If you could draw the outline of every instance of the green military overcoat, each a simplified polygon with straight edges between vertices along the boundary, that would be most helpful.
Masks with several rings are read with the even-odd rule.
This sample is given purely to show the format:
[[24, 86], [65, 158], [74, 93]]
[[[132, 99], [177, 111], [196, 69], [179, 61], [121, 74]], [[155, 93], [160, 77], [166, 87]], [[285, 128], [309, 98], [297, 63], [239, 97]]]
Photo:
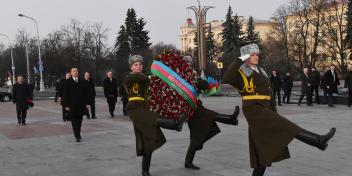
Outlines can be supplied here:
[[137, 156], [142, 156], [146, 153], [151, 153], [155, 150], [162, 146], [166, 141], [166, 139], [160, 128], [157, 124], [157, 120], [158, 116], [157, 114], [149, 110], [145, 100], [140, 99], [145, 97], [146, 93], [148, 90], [148, 86], [149, 80], [147, 76], [142, 73], [133, 73], [127, 75], [125, 79], [124, 84], [127, 94], [129, 98], [138, 98], [135, 100], [129, 100], [128, 104], [126, 109], [129, 116], [133, 123], [135, 133], [136, 141], [136, 146]]
[[259, 166], [271, 166], [272, 162], [276, 162], [291, 157], [287, 146], [301, 130], [301, 128], [277, 113], [274, 103], [271, 99], [262, 99], [260, 98], [256, 99], [256, 97], [271, 97], [271, 89], [267, 74], [262, 68], [258, 67], [257, 71], [251, 68], [245, 63], [238, 59], [232, 63], [225, 73], [224, 78], [224, 82], [228, 83], [240, 91], [243, 103], [243, 112], [249, 126], [249, 142], [251, 167], [256, 168]]
[[203, 144], [210, 139], [219, 133], [220, 133], [220, 130], [215, 120], [216, 113], [215, 112], [205, 108], [201, 103], [201, 101], [198, 101], [197, 109], [194, 114], [192, 118], [188, 120], [188, 124], [190, 131], [190, 146], [195, 147], [196, 150], [200, 150], [203, 148]]

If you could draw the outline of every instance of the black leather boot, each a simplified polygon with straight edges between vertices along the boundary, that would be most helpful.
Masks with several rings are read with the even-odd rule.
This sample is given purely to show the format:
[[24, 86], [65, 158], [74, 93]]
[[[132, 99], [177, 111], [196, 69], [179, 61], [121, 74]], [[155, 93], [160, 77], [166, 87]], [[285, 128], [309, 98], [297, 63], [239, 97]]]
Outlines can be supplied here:
[[185, 165], [184, 163], [185, 168], [196, 170], [197, 170], [201, 169], [199, 167], [194, 165], [193, 163], [194, 157], [196, 152], [195, 147], [189, 146], [189, 148], [188, 148], [185, 160]]
[[142, 164], [142, 176], [151, 176], [151, 174], [149, 172], [151, 160], [152, 154], [150, 153], [146, 154], [143, 155]]
[[157, 122], [160, 127], [167, 129], [179, 131], [182, 131], [182, 127], [184, 122], [186, 121], [187, 117], [187, 113], [185, 113], [180, 117], [181, 118], [177, 120], [171, 119], [169, 119], [162, 117], [157, 118]]
[[266, 167], [262, 166], [260, 166], [256, 168], [253, 170], [253, 172], [252, 176], [264, 176], [264, 172], [265, 174]]
[[297, 139], [309, 145], [319, 148], [319, 149], [324, 151], [327, 147], [328, 146], [328, 142], [334, 135], [336, 131], [336, 128], [331, 128], [329, 132], [328, 133], [324, 135], [320, 135], [304, 130], [300, 131], [296, 137], [296, 139]]
[[216, 119], [214, 119], [218, 122], [231, 125], [238, 125], [238, 118], [237, 118], [239, 114], [239, 106], [236, 106], [233, 114], [231, 115], [219, 114], [218, 112], [216, 115]]

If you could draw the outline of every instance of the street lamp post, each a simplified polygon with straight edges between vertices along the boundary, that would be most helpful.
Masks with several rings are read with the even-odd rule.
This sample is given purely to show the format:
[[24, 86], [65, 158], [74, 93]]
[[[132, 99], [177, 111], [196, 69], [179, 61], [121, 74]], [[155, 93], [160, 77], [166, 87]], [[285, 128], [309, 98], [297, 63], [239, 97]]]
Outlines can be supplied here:
[[209, 9], [214, 8], [213, 6], [201, 6], [200, 2], [201, 1], [197, 0], [198, 4], [198, 6], [191, 6], [186, 8], [191, 10], [194, 11], [196, 18], [197, 30], [197, 34], [198, 50], [198, 54], [199, 68], [201, 72], [201, 76], [205, 77], [204, 72], [204, 71], [206, 68], [206, 59], [205, 36], [205, 32], [206, 18], [206, 14]]
[[12, 80], [13, 78], [12, 84], [15, 84], [16, 81], [15, 76], [15, 69], [13, 56], [12, 47], [11, 41], [9, 37], [9, 36], [2, 34], [0, 34], [0, 36], [3, 36], [7, 38], [10, 46], [11, 64], [12, 62]]
[[28, 48], [28, 43], [26, 43], [25, 46], [26, 59], [27, 65], [27, 81], [29, 85], [30, 83], [30, 74], [29, 63]]
[[44, 83], [43, 78], [43, 63], [41, 58], [40, 41], [38, 26], [38, 25], [37, 21], [33, 18], [25, 15], [23, 14], [18, 14], [19, 17], [24, 17], [30, 19], [35, 22], [36, 26], [37, 36], [38, 43], [38, 47], [39, 63], [38, 61], [40, 76], [40, 90], [38, 91], [45, 91]]

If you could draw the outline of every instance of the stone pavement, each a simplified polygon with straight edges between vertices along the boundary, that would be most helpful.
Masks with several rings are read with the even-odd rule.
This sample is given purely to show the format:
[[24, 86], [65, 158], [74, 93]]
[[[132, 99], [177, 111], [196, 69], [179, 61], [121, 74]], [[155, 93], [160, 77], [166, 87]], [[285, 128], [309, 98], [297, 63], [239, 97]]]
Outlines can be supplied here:
[[[27, 126], [18, 126], [15, 114], [15, 106], [11, 103], [0, 103], [0, 176], [135, 176], [140, 175], [141, 159], [136, 157], [134, 135], [132, 124], [128, 117], [121, 115], [122, 104], [117, 105], [118, 116], [114, 119], [109, 118], [105, 100], [99, 98], [96, 103], [98, 120], [84, 120], [82, 133], [83, 141], [75, 144], [70, 123], [66, 123], [61, 120], [61, 106], [53, 101], [35, 101], [35, 107], [28, 112]], [[330, 144], [328, 149], [324, 152], [295, 140], [289, 145], [292, 158], [275, 164], [267, 170], [266, 176], [352, 176], [352, 109], [345, 106], [338, 106], [334, 108], [328, 108], [324, 105], [316, 105], [312, 107], [292, 105], [285, 105], [278, 108], [279, 112], [299, 125], [318, 133], [326, 133], [331, 126], [337, 127], [337, 132]], [[151, 172], [153, 176], [250, 176], [252, 171], [249, 167], [247, 124], [241, 113], [239, 127], [219, 124], [222, 132], [206, 143], [203, 150], [197, 153], [194, 163], [201, 167], [201, 171], [192, 171], [183, 168], [183, 162], [189, 142], [189, 131], [186, 124], [182, 132], [163, 130], [168, 142], [153, 154]], [[235, 105], [240, 104], [240, 99], [236, 97], [209, 97], [203, 99], [205, 106], [214, 110], [225, 113], [232, 113]]]

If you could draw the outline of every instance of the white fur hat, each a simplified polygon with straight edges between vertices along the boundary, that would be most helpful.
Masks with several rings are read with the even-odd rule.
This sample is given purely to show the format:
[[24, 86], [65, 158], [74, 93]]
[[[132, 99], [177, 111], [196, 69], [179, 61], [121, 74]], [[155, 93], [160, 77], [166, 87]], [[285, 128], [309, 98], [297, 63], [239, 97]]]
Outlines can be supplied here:
[[259, 54], [257, 53], [261, 52], [259, 50], [259, 48], [257, 44], [248, 44], [250, 45], [246, 45], [240, 48], [240, 50], [241, 56], [239, 58], [244, 61], [248, 59], [250, 56], [250, 54], [255, 53]]
[[133, 55], [129, 57], [128, 61], [130, 66], [131, 66], [136, 62], [142, 62], [143, 64], [143, 57], [140, 55]]

